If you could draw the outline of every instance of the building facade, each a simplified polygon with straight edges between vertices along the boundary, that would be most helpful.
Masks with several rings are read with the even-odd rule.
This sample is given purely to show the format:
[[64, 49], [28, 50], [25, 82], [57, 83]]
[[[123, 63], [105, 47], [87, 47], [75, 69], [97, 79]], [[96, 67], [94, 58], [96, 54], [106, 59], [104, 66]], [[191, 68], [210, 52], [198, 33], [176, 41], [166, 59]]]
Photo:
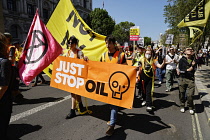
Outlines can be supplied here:
[[[25, 40], [27, 36], [30, 27], [35, 13], [37, 8], [39, 9], [39, 13], [40, 17], [45, 24], [47, 23], [59, 0], [0, 0], [0, 32], [7, 32], [11, 33], [13, 37], [13, 41], [17, 41], [21, 42]], [[70, 0], [74, 3], [73, 4], [82, 18], [85, 19], [92, 10], [92, 0]]]

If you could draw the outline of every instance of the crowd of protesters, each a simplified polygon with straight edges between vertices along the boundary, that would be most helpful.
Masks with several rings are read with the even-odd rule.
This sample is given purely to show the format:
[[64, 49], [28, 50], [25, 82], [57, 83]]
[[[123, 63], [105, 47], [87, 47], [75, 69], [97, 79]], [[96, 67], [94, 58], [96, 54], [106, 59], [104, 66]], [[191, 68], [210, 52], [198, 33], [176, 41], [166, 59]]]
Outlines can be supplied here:
[[[135, 66], [137, 72], [136, 77], [136, 88], [138, 92], [138, 96], [142, 98], [141, 106], [146, 106], [146, 111], [150, 112], [154, 110], [153, 101], [154, 85], [155, 79], [159, 79], [158, 83], [162, 84], [165, 80], [166, 84], [165, 92], [169, 92], [173, 91], [173, 87], [174, 79], [177, 78], [179, 90], [180, 112], [184, 113], [188, 107], [191, 115], [194, 115], [193, 97], [195, 89], [194, 76], [196, 70], [202, 69], [202, 65], [204, 64], [208, 65], [210, 55], [209, 51], [204, 52], [200, 50], [196, 53], [191, 47], [187, 47], [182, 50], [170, 46], [168, 47], [159, 46], [155, 49], [150, 46], [143, 46], [139, 44], [135, 46], [131, 45], [123, 48], [119, 43], [117, 43], [114, 37], [109, 36], [104, 39], [108, 50], [101, 55], [100, 61], [109, 63]], [[18, 74], [18, 69], [17, 64], [22, 52], [22, 45], [18, 42], [12, 42], [12, 37], [10, 33], [0, 33], [0, 97], [0, 138], [6, 138], [7, 129], [11, 115], [12, 109], [12, 102], [19, 102], [23, 97], [19, 89], [20, 80]], [[73, 36], [67, 41], [67, 47], [68, 51], [65, 57], [69, 57], [81, 59], [88, 61], [88, 57], [83, 54], [77, 47], [79, 40]], [[79, 111], [84, 112], [88, 110], [82, 104], [81, 96], [71, 93], [72, 97], [72, 103], [70, 111], [66, 118], [69, 119], [76, 117], [76, 105], [78, 102], [78, 107]], [[111, 113], [110, 120], [107, 124], [109, 125], [106, 135], [110, 136], [114, 133], [114, 129], [117, 119], [118, 107], [110, 104]], [[37, 86], [38, 78], [42, 78], [40, 83], [46, 83], [46, 82], [41, 73], [35, 78], [35, 83], [31, 86]]]

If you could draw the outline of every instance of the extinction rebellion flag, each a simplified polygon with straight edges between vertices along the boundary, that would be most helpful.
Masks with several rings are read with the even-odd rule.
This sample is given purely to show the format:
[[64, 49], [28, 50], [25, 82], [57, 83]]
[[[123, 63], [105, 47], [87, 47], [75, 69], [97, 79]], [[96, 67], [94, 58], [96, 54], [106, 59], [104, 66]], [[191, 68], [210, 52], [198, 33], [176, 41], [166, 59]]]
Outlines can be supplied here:
[[189, 26], [198, 26], [203, 27], [205, 26], [209, 16], [210, 8], [210, 1], [206, 3], [205, 0], [202, 0], [186, 17], [177, 25], [179, 28]]
[[32, 80], [40, 73], [50, 64], [62, 53], [62, 48], [60, 45], [54, 38], [41, 20], [38, 14], [38, 10], [37, 10], [27, 36], [26, 42], [25, 43], [23, 52], [19, 61], [18, 67], [19, 69], [19, 74], [22, 81], [27, 85], [29, 85]]

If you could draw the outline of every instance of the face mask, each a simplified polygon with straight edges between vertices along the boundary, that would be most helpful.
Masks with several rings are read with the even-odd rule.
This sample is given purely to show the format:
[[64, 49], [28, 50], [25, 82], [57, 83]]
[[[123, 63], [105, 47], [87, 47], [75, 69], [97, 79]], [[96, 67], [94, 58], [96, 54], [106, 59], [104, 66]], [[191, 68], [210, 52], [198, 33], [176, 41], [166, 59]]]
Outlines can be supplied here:
[[149, 54], [145, 54], [145, 56], [147, 59], [151, 58], [151, 55]]

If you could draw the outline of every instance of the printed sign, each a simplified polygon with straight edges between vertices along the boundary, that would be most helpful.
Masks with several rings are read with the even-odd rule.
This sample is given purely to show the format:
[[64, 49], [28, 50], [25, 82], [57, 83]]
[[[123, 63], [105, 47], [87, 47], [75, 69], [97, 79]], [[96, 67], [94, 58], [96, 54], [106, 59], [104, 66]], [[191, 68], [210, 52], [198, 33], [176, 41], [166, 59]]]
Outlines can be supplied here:
[[172, 34], [167, 34], [166, 40], [165, 44], [172, 44], [173, 42], [174, 35]]
[[130, 28], [130, 41], [138, 41], [139, 39], [140, 31], [139, 26], [134, 26]]
[[144, 46], [144, 38], [142, 37], [141, 36], [137, 42], [137, 44], [142, 45], [140, 46]]
[[68, 57], [59, 56], [54, 62], [52, 75], [51, 80], [51, 86], [60, 89], [89, 98], [99, 101], [118, 106], [124, 107], [130, 109], [132, 108], [134, 96], [135, 86], [135, 82], [136, 72], [135, 67], [131, 66], [101, 62], [93, 61], [89, 61], [87, 62], [81, 59], [70, 58]]

